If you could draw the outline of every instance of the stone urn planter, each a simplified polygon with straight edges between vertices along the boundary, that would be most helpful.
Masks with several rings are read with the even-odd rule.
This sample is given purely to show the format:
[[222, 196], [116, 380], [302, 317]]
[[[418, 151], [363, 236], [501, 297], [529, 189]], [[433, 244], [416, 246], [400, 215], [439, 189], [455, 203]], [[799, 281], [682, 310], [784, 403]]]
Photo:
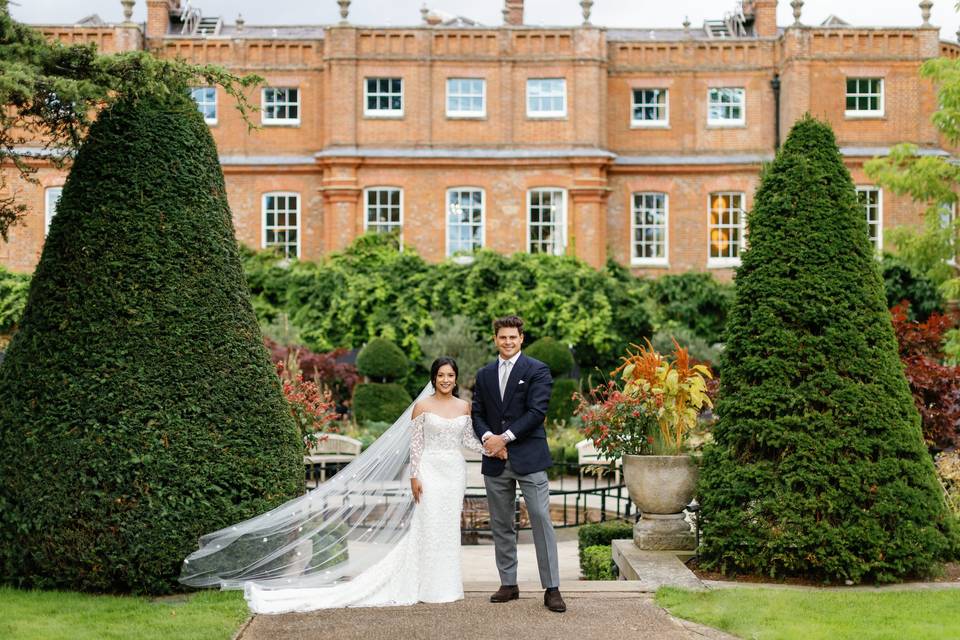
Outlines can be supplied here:
[[695, 535], [685, 518], [684, 509], [693, 499], [698, 476], [698, 469], [695, 459], [688, 455], [660, 456], [648, 455], [623, 455], [624, 478], [631, 499], [642, 515], [634, 527], [634, 542], [638, 548], [650, 550], [695, 550]]

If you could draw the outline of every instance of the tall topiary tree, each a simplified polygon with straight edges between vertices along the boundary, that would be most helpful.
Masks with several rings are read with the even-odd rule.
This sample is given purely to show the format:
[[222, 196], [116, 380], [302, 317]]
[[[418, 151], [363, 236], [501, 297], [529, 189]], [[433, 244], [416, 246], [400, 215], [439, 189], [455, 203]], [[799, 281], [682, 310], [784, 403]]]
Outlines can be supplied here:
[[748, 222], [750, 243], [736, 276], [736, 298], [728, 321], [715, 445], [705, 453], [699, 491], [703, 517], [704, 561], [711, 568], [776, 576], [801, 576], [822, 581], [891, 581], [925, 573], [956, 549], [956, 530], [948, 516], [920, 430], [919, 418], [900, 364], [877, 261], [868, 238], [864, 215], [829, 126], [807, 116], [796, 124], [772, 165], [764, 172]]
[[198, 536], [276, 506], [303, 489], [302, 444], [268, 358], [248, 296], [215, 145], [184, 85], [174, 85], [167, 94], [123, 99], [101, 114], [75, 160], [31, 286], [22, 320], [0, 371], [0, 580], [31, 587], [160, 593], [175, 590], [183, 557], [196, 548]]

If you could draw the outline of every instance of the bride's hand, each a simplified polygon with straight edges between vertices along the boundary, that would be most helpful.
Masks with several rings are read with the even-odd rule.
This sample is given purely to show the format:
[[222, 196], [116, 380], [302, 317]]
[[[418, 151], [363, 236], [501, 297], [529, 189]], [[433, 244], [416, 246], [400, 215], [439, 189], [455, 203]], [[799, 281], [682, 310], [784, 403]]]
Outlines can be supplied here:
[[410, 478], [411, 488], [415, 502], [418, 503], [420, 502], [420, 498], [423, 490], [421, 481], [418, 478], [414, 477]]

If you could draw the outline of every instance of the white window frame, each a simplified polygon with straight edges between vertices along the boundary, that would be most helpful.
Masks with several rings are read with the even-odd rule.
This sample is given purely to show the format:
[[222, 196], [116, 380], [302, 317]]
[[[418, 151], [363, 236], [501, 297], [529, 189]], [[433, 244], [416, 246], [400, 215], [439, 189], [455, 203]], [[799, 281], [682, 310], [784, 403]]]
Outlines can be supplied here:
[[[404, 215], [404, 189], [400, 187], [380, 185], [382, 186], [373, 186], [365, 188], [363, 194], [363, 208], [364, 230], [365, 233], [369, 231], [371, 226], [371, 221], [369, 220], [368, 199], [369, 192], [382, 191], [386, 191], [391, 192], [395, 191], [399, 193], [398, 205], [399, 209], [398, 215], [399, 219], [396, 223], [391, 222], [385, 223], [375, 222], [373, 226], [382, 226], [395, 227], [399, 232], [400, 246], [403, 247]], [[392, 232], [394, 229], [389, 229], [385, 232]], [[379, 207], [383, 206], [378, 202], [376, 206]], [[377, 231], [382, 234], [385, 231]], [[393, 206], [389, 204], [385, 206]]]
[[[885, 113], [885, 82], [883, 77], [858, 77], [845, 77], [844, 108], [845, 117], [850, 118], [882, 118]], [[848, 109], [846, 105], [847, 101], [850, 96], [859, 97], [870, 97], [876, 95], [872, 93], [861, 93], [859, 92], [852, 94], [848, 92], [846, 85], [849, 80], [860, 81], [879, 81], [879, 92], [878, 101], [879, 107], [877, 110], [867, 109]]]
[[949, 241], [950, 245], [953, 249], [951, 257], [946, 260], [946, 263], [951, 266], [957, 266], [957, 259], [958, 247], [956, 226], [957, 206], [955, 201], [950, 203], [941, 203], [940, 208], [940, 219], [942, 228], [948, 228], [951, 235]]
[[[559, 221], [554, 225], [558, 227], [559, 235], [559, 240], [554, 246], [553, 255], [564, 255], [567, 248], [567, 212], [568, 194], [566, 189], [559, 187], [535, 187], [527, 190], [526, 205], [526, 251], [529, 253], [535, 253], [531, 249], [532, 236], [531, 232], [534, 225], [532, 221], [532, 197], [534, 193], [560, 193], [561, 197], [561, 201]], [[535, 225], [537, 226], [544, 226], [542, 222]]]
[[[871, 238], [871, 243], [874, 249], [878, 254], [882, 252], [883, 244], [883, 189], [874, 185], [857, 185], [856, 190], [859, 202], [859, 193], [877, 192], [877, 218], [876, 222], [877, 236], [875, 240]], [[868, 237], [870, 232], [870, 224], [869, 211], [864, 208], [864, 213], [868, 226]], [[861, 202], [861, 206], [870, 206], [864, 205]]]
[[[486, 193], [483, 188], [468, 186], [463, 186], [459, 187], [452, 187], [447, 190], [445, 194], [445, 235], [446, 245], [445, 256], [450, 257], [459, 252], [464, 252], [459, 254], [465, 258], [472, 255], [475, 251], [483, 248], [486, 243], [485, 231], [486, 227]], [[456, 223], [457, 227], [465, 226], [474, 227], [478, 226], [480, 231], [480, 246], [467, 252], [462, 249], [458, 249], [454, 251], [450, 241], [450, 233], [452, 225], [450, 207], [451, 206], [450, 199], [451, 194], [456, 192], [465, 193], [480, 193], [480, 219], [479, 224], [470, 223], [466, 224], [462, 223]]]
[[[446, 117], [451, 118], [465, 119], [474, 118], [482, 118], [486, 117], [486, 78], [464, 77], [448, 77], [446, 85]], [[480, 93], [481, 107], [479, 111], [451, 109], [450, 101], [452, 97], [458, 97], [475, 98], [476, 94], [466, 93], [457, 93], [455, 94], [451, 92], [451, 83], [456, 83], [461, 81], [474, 82], [480, 82]]]
[[[200, 112], [204, 117], [204, 121], [209, 125], [216, 125], [218, 122], [218, 98], [217, 91], [215, 86], [199, 86], [191, 88], [191, 97], [197, 105]], [[206, 96], [202, 97], [198, 97], [197, 92], [212, 92], [213, 101], [205, 100]], [[208, 117], [203, 108], [212, 104], [214, 117]]]
[[[536, 78], [528, 78], [526, 82], [526, 112], [527, 118], [535, 119], [564, 118], [567, 116], [567, 83], [565, 77], [540, 77]], [[535, 111], [531, 109], [531, 83], [550, 81], [559, 82], [561, 87], [560, 96], [562, 100], [562, 109], [549, 111]], [[541, 95], [535, 97], [539, 98], [555, 98], [557, 95]]]
[[[631, 87], [631, 94], [630, 123], [631, 128], [668, 128], [670, 111], [669, 107], [670, 101], [670, 92], [668, 88], [654, 87]], [[664, 94], [663, 119], [653, 120], [636, 119], [635, 115], [638, 104], [636, 100], [636, 92], [650, 91], [660, 91]], [[658, 106], [653, 103], [648, 106]]]
[[[263, 125], [271, 126], [294, 125], [299, 125], [301, 121], [300, 117], [301, 111], [301, 92], [299, 87], [283, 86], [270, 86], [264, 87], [261, 91], [261, 121]], [[267, 110], [267, 91], [282, 91], [286, 92], [283, 100], [275, 100], [271, 105], [275, 107], [284, 106], [288, 107], [295, 106], [297, 111], [297, 118], [288, 118], [268, 117]], [[289, 91], [296, 91], [296, 101], [289, 100]]]
[[[296, 233], [295, 257], [299, 258], [301, 254], [302, 228], [302, 198], [300, 193], [289, 191], [273, 191], [262, 194], [261, 211], [261, 246], [265, 249], [273, 247], [283, 247], [285, 256], [288, 257], [286, 248], [291, 244], [289, 242], [268, 244], [267, 239], [267, 230], [288, 232], [292, 228]], [[269, 197], [295, 197], [297, 206], [295, 211], [296, 217], [296, 226], [289, 225], [289, 219], [285, 225], [277, 225], [275, 220], [273, 226], [267, 227], [267, 201]], [[291, 209], [285, 209], [284, 213], [289, 214]], [[276, 209], [272, 212], [276, 215]]]
[[[405, 111], [405, 84], [403, 76], [367, 76], [363, 78], [363, 112], [365, 116], [375, 118], [400, 118], [404, 117]], [[378, 89], [374, 94], [370, 94], [368, 82], [372, 80], [378, 81], [383, 80], [389, 80], [387, 81], [399, 80], [400, 84], [400, 89], [399, 93], [400, 101], [400, 109], [381, 109], [377, 108], [373, 109], [369, 108], [369, 99], [370, 95], [378, 96], [385, 95], [389, 98], [395, 95], [391, 89], [384, 94]]]
[[[728, 268], [740, 266], [741, 260], [741, 252], [746, 249], [746, 217], [747, 213], [745, 192], [735, 191], [714, 191], [707, 194], [707, 268]], [[740, 200], [738, 225], [723, 225], [721, 221], [715, 226], [711, 225], [712, 201], [715, 196], [737, 196]], [[711, 257], [712, 240], [711, 235], [714, 228], [719, 229], [727, 228], [731, 229], [735, 228], [739, 230], [739, 238], [737, 242], [737, 256], [731, 256]]]
[[[44, 238], [48, 235], [51, 223], [56, 214], [60, 197], [62, 196], [63, 186], [55, 186], [47, 187], [44, 192], [44, 218], [45, 222], [44, 233]], [[57, 197], [51, 199], [55, 192]]]
[[[731, 86], [715, 86], [707, 88], [707, 124], [711, 127], [735, 127], [744, 126], [746, 122], [746, 91], [745, 87]], [[725, 103], [721, 101], [714, 101], [712, 94], [715, 91], [739, 91], [741, 100], [739, 104], [741, 117], [737, 119], [733, 118], [713, 118], [711, 114], [713, 108], [718, 107], [722, 109], [727, 106], [734, 105], [736, 103]]]
[[[666, 192], [648, 191], [639, 191], [630, 193], [630, 246], [631, 264], [637, 266], [656, 266], [665, 267], [669, 265], [669, 196]], [[637, 246], [636, 233], [638, 228], [654, 228], [658, 225], [637, 225], [637, 218], [638, 209], [636, 205], [637, 196], [643, 197], [648, 196], [661, 196], [663, 203], [663, 257], [641, 257], [637, 255]]]

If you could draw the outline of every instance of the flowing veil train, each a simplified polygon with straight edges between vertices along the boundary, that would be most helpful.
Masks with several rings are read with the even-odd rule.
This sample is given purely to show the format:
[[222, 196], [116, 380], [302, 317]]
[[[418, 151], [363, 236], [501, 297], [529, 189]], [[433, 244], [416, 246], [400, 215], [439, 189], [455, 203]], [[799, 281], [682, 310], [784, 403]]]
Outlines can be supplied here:
[[186, 558], [182, 566], [180, 582], [195, 587], [218, 586], [224, 589], [240, 589], [248, 582], [263, 588], [316, 588], [349, 581], [385, 557], [407, 533], [415, 506], [408, 478], [411, 413], [417, 401], [434, 391], [429, 383], [416, 399], [370, 447], [330, 479], [303, 495], [258, 516], [201, 537], [199, 549]]

